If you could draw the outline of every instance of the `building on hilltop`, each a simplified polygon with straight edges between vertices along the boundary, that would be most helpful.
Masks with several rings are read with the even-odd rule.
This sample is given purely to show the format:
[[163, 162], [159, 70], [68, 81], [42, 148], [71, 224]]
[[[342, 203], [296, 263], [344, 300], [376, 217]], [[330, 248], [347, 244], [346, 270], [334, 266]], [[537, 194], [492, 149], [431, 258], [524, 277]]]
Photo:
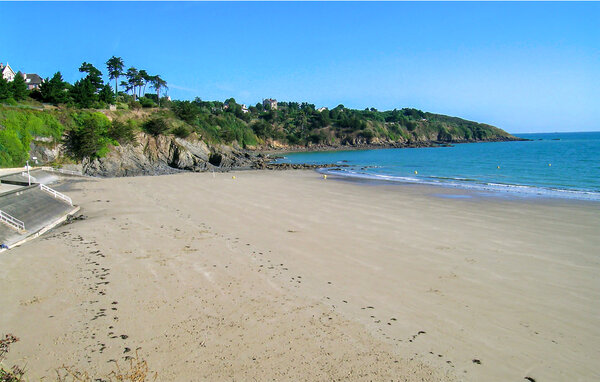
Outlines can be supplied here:
[[267, 109], [267, 105], [271, 110], [277, 110], [277, 100], [268, 98], [270, 99], [264, 99], [263, 102], [263, 106], [266, 110]]
[[39, 90], [39, 89], [41, 85], [44, 81], [39, 75], [33, 73], [29, 73], [27, 74], [23, 74], [23, 77], [26, 83], [29, 90], [35, 90], [33, 89]]
[[244, 104], [242, 104], [241, 107], [242, 112], [244, 113], [248, 113], [249, 111], [248, 107]]
[[321, 107], [317, 109], [318, 112], [322, 112], [326, 110], [328, 110], [328, 108], [326, 107]]
[[3, 78], [8, 82], [12, 82], [13, 81], [16, 74], [13, 69], [12, 69], [8, 63], [5, 65], [2, 63], [0, 63], [0, 74], [1, 72]]

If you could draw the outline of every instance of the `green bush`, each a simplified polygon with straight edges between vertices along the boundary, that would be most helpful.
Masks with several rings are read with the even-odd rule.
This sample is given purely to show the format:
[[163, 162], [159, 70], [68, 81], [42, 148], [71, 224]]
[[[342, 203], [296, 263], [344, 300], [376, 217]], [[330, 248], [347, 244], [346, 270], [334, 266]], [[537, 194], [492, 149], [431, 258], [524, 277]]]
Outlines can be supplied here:
[[99, 158], [104, 156], [108, 151], [108, 144], [110, 141], [108, 134], [111, 124], [110, 120], [103, 114], [98, 112], [92, 113], [84, 113], [86, 112], [73, 115], [76, 126], [67, 132], [64, 141], [67, 151], [74, 159], [93, 158]]
[[165, 119], [161, 117], [154, 117], [143, 124], [142, 129], [147, 133], [151, 135], [156, 136], [163, 134], [169, 129], [169, 125]]
[[24, 165], [28, 157], [29, 145], [31, 138], [31, 136], [27, 134], [21, 136], [20, 132], [12, 128], [6, 128], [0, 131], [0, 167], [19, 167]]
[[155, 107], [157, 106], [155, 102], [150, 99], [146, 97], [141, 97], [139, 100], [139, 102], [143, 108], [148, 108]]
[[126, 122], [118, 120], [114, 120], [108, 130], [108, 136], [112, 139], [120, 144], [124, 144], [131, 143], [135, 141], [135, 135], [136, 125], [133, 120], [129, 120]]
[[191, 133], [191, 131], [186, 127], [182, 125], [179, 126], [172, 130], [172, 132], [176, 137], [181, 138], [187, 138]]
[[55, 116], [49, 113], [31, 110], [4, 108], [0, 110], [0, 167], [12, 167], [24, 165], [29, 155], [30, 143], [34, 136], [50, 137], [59, 140], [62, 136], [64, 127]]

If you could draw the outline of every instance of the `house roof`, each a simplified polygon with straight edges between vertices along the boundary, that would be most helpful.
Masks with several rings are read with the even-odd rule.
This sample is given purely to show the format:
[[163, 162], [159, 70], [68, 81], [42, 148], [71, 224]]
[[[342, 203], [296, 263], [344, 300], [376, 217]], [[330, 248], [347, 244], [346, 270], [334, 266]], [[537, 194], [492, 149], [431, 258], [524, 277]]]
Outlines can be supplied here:
[[5, 65], [1, 63], [0, 64], [0, 73], [3, 73], [6, 69], [10, 69], [10, 71], [14, 74], [16, 74], [13, 69], [12, 69], [8, 63]]
[[29, 74], [25, 74], [25, 79], [28, 84], [41, 84], [43, 81], [43, 79], [38, 75], [34, 73], [27, 73]]

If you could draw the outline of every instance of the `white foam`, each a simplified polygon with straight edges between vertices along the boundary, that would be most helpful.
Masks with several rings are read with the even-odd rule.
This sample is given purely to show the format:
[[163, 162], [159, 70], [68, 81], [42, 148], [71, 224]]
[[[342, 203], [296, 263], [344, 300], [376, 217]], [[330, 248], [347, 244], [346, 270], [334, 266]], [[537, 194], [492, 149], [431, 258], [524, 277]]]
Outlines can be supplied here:
[[473, 179], [464, 178], [434, 177], [412, 177], [383, 174], [373, 174], [357, 171], [353, 169], [318, 169], [320, 173], [350, 178], [385, 181], [401, 183], [414, 183], [457, 188], [517, 195], [518, 196], [537, 197], [541, 196], [546, 197], [585, 200], [600, 201], [600, 192], [581, 190], [565, 189], [514, 184], [510, 184], [487, 182], [478, 182]]

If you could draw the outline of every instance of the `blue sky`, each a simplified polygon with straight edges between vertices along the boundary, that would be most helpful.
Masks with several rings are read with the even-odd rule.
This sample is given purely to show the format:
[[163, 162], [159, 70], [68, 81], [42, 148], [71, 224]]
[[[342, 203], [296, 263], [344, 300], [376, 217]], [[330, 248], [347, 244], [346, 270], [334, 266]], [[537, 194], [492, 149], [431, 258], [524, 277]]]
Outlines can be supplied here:
[[448, 3], [278, 2], [194, 2], [174, 3], [146, 2], [66, 3], [0, 3], [0, 62], [9, 63], [16, 70], [48, 76], [59, 70], [70, 83], [82, 77], [77, 69], [84, 60], [105, 71], [105, 61], [113, 55], [122, 57], [126, 64], [162, 76], [169, 84], [169, 95], [178, 99], [224, 100], [232, 96], [240, 103], [253, 104], [269, 96], [278, 100], [305, 101], [321, 106], [334, 107], [339, 104], [354, 108], [376, 107], [381, 110], [412, 107], [492, 124], [511, 132], [600, 131], [600, 3]]

